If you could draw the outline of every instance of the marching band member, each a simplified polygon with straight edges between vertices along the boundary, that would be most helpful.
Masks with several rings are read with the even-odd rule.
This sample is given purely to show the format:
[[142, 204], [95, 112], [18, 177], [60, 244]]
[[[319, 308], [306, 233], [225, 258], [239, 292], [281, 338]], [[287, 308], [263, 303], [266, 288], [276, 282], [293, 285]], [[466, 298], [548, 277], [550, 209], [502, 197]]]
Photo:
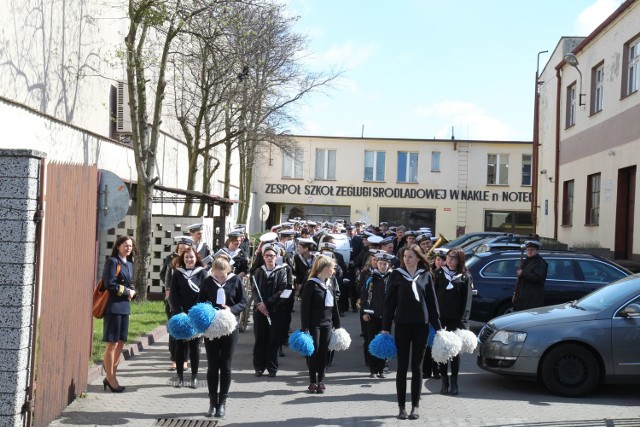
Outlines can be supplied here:
[[223, 248], [214, 255], [217, 256], [221, 253], [225, 254], [231, 261], [230, 264], [233, 268], [233, 273], [241, 278], [243, 278], [249, 271], [247, 256], [242, 249], [239, 248], [242, 240], [242, 231], [234, 230], [227, 234], [227, 239]]
[[198, 224], [193, 224], [187, 227], [193, 242], [194, 247], [196, 251], [200, 255], [201, 259], [206, 266], [210, 266], [211, 258], [208, 258], [212, 253], [208, 245], [202, 238], [203, 237], [204, 225], [203, 223], [196, 223]]

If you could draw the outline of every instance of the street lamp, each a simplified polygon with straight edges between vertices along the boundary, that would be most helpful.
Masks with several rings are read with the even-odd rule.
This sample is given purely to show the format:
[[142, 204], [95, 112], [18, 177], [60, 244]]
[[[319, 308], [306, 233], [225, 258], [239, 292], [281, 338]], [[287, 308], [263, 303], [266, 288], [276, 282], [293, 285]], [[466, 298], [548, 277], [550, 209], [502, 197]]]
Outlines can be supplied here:
[[587, 95], [582, 93], [582, 75], [580, 69], [578, 68], [579, 62], [575, 54], [569, 52], [569, 53], [565, 54], [564, 59], [565, 62], [576, 69], [579, 74], [580, 79], [579, 84], [579, 106], [587, 105], [583, 101], [583, 96]]

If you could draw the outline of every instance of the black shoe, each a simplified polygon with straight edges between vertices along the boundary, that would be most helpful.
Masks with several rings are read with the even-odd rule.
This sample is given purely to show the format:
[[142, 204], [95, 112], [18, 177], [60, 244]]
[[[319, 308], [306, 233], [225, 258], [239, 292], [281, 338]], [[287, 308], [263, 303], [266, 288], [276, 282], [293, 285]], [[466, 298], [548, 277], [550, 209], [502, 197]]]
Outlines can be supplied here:
[[216, 405], [214, 404], [210, 404], [209, 408], [206, 414], [206, 417], [210, 417], [209, 418], [213, 417], [216, 410]]
[[417, 406], [413, 406], [410, 414], [408, 417], [409, 419], [414, 420], [418, 419], [419, 417], [419, 407]]
[[449, 388], [449, 380], [448, 376], [442, 376], [442, 384], [440, 392], [440, 394], [444, 395], [448, 394]]
[[377, 375], [378, 378], [383, 379], [387, 377], [385, 375], [384, 372], [379, 372]]
[[397, 418], [401, 420], [405, 420], [409, 417], [408, 416], [407, 412], [405, 408], [401, 407], [398, 414]]
[[225, 415], [225, 402], [220, 402], [222, 403], [219, 403], [216, 410], [215, 417], [219, 418], [223, 418]]
[[197, 378], [193, 378], [191, 379], [190, 388], [195, 389], [197, 389], [199, 385], [198, 383], [198, 379]]
[[257, 377], [261, 377], [263, 375], [263, 371], [256, 370], [254, 374]]
[[279, 353], [279, 357], [286, 357], [285, 353], [281, 351]]
[[451, 379], [450, 394], [453, 395], [458, 395], [458, 390], [457, 377], [452, 376]]
[[372, 372], [371, 374], [370, 372], [369, 378], [375, 378], [375, 376], [376, 374]]
[[121, 386], [115, 387], [111, 386], [107, 379], [105, 378], [103, 381], [103, 391], [106, 391], [106, 388], [109, 388], [110, 391], [114, 393], [121, 393], [123, 390], [124, 392], [125, 387]]
[[345, 317], [345, 313], [343, 312], [339, 312], [339, 316], [341, 317]]
[[268, 377], [272, 377], [270, 378], [276, 377], [276, 373], [277, 375], [276, 371], [272, 371], [268, 373]]

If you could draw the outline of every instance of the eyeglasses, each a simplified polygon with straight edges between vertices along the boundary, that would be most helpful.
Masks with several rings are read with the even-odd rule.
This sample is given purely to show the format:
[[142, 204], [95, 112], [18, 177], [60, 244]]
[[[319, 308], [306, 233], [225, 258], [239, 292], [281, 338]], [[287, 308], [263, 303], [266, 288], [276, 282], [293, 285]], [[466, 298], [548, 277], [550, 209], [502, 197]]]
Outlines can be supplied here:
[[262, 257], [267, 258], [276, 258], [276, 255], [274, 254], [267, 254], [269, 255], [265, 255]]

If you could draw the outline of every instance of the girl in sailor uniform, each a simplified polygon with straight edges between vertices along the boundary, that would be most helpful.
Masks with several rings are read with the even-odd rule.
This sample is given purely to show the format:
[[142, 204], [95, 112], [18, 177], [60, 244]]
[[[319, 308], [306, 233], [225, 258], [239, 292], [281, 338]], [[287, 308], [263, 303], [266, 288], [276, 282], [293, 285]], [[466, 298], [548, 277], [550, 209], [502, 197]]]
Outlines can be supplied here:
[[[458, 247], [447, 252], [445, 265], [441, 269], [434, 271], [435, 281], [435, 289], [440, 309], [440, 319], [443, 327], [452, 332], [458, 329], [469, 329], [468, 320], [471, 304], [473, 284], [471, 275], [466, 271], [464, 251]], [[449, 384], [448, 369], [448, 363], [440, 364], [440, 373], [442, 377], [442, 385], [440, 394], [458, 395], [458, 386], [457, 381], [460, 364], [460, 356], [456, 355], [451, 361], [451, 380]]]
[[261, 377], [266, 369], [270, 377], [275, 377], [278, 369], [278, 361], [279, 349], [283, 339], [287, 315], [288, 305], [292, 292], [289, 282], [288, 266], [284, 264], [276, 265], [276, 261], [281, 251], [274, 245], [267, 245], [262, 248], [264, 264], [254, 272], [252, 280], [255, 292], [253, 292], [254, 308], [253, 318], [254, 322], [254, 335], [255, 339], [253, 351], [253, 363], [256, 377]]
[[[225, 413], [225, 407], [231, 381], [231, 364], [237, 343], [239, 332], [237, 327], [231, 334], [211, 340], [205, 337], [204, 341], [208, 364], [207, 379], [210, 405], [206, 416], [210, 417], [215, 413], [215, 417], [223, 417]], [[237, 317], [246, 307], [247, 302], [242, 281], [239, 276], [231, 273], [231, 266], [225, 256], [219, 256], [214, 259], [210, 276], [205, 279], [199, 291], [198, 302], [209, 302], [216, 308], [229, 311]]]
[[[181, 313], [186, 313], [196, 304], [199, 294], [200, 288], [205, 279], [209, 275], [198, 253], [193, 246], [190, 246], [179, 255], [176, 268], [172, 276], [170, 291], [170, 303], [174, 314]], [[198, 387], [197, 377], [200, 357], [200, 338], [188, 340], [176, 340], [176, 360], [177, 378], [176, 387], [181, 387], [185, 384], [183, 377], [186, 348], [189, 348], [192, 375], [190, 387], [194, 389]]]
[[335, 261], [330, 256], [320, 255], [315, 260], [303, 289], [300, 309], [301, 313], [301, 329], [310, 333], [314, 343], [314, 353], [306, 359], [309, 372], [310, 384], [308, 388], [309, 392], [321, 394], [325, 391], [324, 381], [329, 352], [328, 346], [332, 328], [340, 328], [340, 317], [338, 311], [335, 281], [331, 280], [334, 273]]
[[361, 305], [361, 315], [365, 325], [364, 334], [364, 344], [365, 360], [370, 370], [370, 379], [377, 375], [379, 379], [384, 377], [385, 360], [376, 357], [370, 354], [368, 348], [371, 341], [380, 331], [382, 327], [382, 318], [384, 302], [391, 273], [389, 268], [391, 260], [396, 258], [393, 255], [384, 253], [378, 253], [373, 257], [376, 259], [377, 267], [371, 274], [371, 279], [363, 286], [362, 293], [360, 297]]
[[[403, 247], [399, 253], [401, 260], [401, 266], [393, 271], [390, 278], [383, 313], [382, 329], [381, 333], [388, 334], [395, 321], [394, 339], [396, 344], [398, 364], [396, 379], [397, 398], [399, 407], [398, 419], [419, 419], [419, 403], [421, 390], [422, 362], [427, 342], [430, 324], [437, 330], [441, 329], [439, 318], [438, 306], [432, 284], [432, 280], [427, 261], [417, 244]], [[406, 399], [406, 382], [410, 353], [412, 374], [411, 381], [411, 399], [412, 407], [411, 414], [407, 415], [405, 407]]]
[[227, 234], [227, 239], [224, 247], [213, 256], [216, 256], [222, 253], [228, 257], [232, 261], [230, 264], [233, 270], [233, 273], [241, 278], [245, 276], [249, 271], [249, 266], [246, 254], [244, 252], [240, 247], [242, 236], [242, 232], [236, 230]]

